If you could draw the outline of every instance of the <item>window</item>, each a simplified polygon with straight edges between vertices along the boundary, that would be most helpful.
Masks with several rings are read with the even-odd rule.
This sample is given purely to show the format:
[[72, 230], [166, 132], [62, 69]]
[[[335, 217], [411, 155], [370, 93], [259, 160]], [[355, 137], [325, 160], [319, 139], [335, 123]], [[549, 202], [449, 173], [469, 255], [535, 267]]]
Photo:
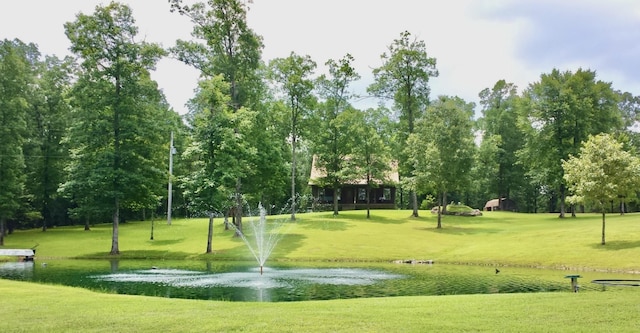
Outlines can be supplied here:
[[359, 188], [358, 191], [358, 200], [361, 201], [366, 202], [366, 189], [364, 188]]

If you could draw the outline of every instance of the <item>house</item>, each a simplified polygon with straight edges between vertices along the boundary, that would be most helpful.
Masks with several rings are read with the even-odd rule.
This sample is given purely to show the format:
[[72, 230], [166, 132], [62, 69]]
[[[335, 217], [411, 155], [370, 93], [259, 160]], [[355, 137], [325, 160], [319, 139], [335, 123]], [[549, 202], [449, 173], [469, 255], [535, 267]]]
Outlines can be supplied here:
[[[484, 207], [485, 212], [486, 211], [497, 211], [501, 210], [506, 211], [516, 211], [516, 205], [514, 201], [510, 199], [505, 198], [501, 198], [499, 199], [494, 199], [487, 201]], [[502, 201], [502, 208], [500, 208], [500, 201]]]
[[[389, 170], [383, 180], [372, 180], [377, 186], [371, 188], [369, 208], [373, 209], [394, 209], [396, 206], [396, 188], [399, 183], [398, 165], [395, 161], [390, 163]], [[340, 185], [337, 192], [339, 210], [344, 210], [367, 209], [367, 195], [366, 197], [367, 184], [366, 177]], [[314, 201], [312, 210], [332, 209], [334, 193], [333, 188], [322, 186], [322, 179], [326, 177], [326, 171], [318, 166], [317, 156], [314, 155], [308, 184], [311, 188]]]

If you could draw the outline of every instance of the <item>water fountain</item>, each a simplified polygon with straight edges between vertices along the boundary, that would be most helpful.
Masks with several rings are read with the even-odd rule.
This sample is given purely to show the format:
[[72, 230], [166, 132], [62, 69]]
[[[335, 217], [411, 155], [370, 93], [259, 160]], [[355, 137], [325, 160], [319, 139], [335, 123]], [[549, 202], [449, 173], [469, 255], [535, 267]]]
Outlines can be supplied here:
[[260, 203], [259, 206], [259, 218], [251, 217], [249, 220], [249, 226], [253, 236], [250, 240], [242, 231], [236, 229], [235, 225], [231, 224], [231, 225], [247, 246], [259, 265], [260, 275], [262, 275], [264, 266], [267, 260], [278, 242], [282, 237], [283, 233], [278, 230], [281, 226], [284, 220], [274, 221], [267, 223], [266, 210]]

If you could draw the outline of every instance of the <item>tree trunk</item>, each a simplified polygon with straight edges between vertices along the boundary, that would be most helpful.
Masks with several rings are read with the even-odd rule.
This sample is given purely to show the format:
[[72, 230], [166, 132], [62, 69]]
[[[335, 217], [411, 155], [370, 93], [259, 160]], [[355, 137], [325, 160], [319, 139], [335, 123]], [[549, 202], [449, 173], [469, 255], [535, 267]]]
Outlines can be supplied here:
[[438, 201], [438, 206], [437, 223], [437, 229], [441, 229], [442, 227], [441, 221], [442, 215], [442, 205], [443, 207], [442, 200], [442, 196], [440, 196]]
[[411, 198], [413, 211], [412, 216], [415, 217], [419, 217], [418, 209], [417, 194], [414, 189], [411, 192]]
[[89, 217], [87, 215], [85, 218], [84, 231], [90, 231]]
[[333, 191], [333, 214], [334, 216], [339, 214], [338, 209], [338, 186], [335, 186], [334, 184]]
[[366, 201], [367, 213], [366, 218], [369, 219], [370, 219], [370, 197], [371, 185], [369, 184], [370, 182], [368, 181], [366, 192]]
[[444, 192], [442, 194], [442, 212], [445, 213], [447, 212], [447, 194], [448, 193]]
[[6, 219], [4, 217], [0, 217], [0, 246], [4, 246], [4, 242], [5, 230]]
[[113, 223], [112, 244], [110, 254], [113, 255], [118, 255], [119, 253], [118, 235], [119, 223], [119, 201], [116, 197], [115, 203], [115, 207], [113, 215]]
[[212, 253], [212, 242], [213, 232], [214, 218], [214, 214], [210, 212], [209, 216], [208, 235], [207, 240], [207, 244], [206, 253]]
[[601, 245], [605, 245], [605, 211], [603, 206], [602, 213], [602, 234]]
[[562, 184], [560, 186], [560, 212], [559, 216], [560, 218], [564, 218], [565, 216], [565, 198], [566, 200], [565, 186], [566, 185]]
[[291, 178], [291, 221], [296, 221], [296, 197], [295, 193], [296, 173], [296, 138], [294, 133], [292, 140], [292, 155]]
[[236, 184], [236, 195], [235, 220], [236, 232], [235, 236], [240, 238], [240, 233], [243, 233], [242, 222], [243, 206], [242, 197], [240, 193], [241, 186], [241, 182], [239, 178], [238, 177]]

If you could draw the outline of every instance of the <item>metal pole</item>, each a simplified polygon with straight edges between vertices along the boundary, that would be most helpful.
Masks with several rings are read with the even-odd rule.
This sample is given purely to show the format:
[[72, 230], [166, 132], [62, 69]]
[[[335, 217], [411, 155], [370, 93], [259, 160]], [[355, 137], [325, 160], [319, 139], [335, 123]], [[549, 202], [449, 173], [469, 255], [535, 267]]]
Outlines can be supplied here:
[[173, 161], [173, 156], [176, 152], [175, 148], [173, 145], [173, 130], [171, 133], [170, 145], [169, 168], [168, 194], [167, 215], [167, 225], [171, 225], [172, 202], [172, 183]]

